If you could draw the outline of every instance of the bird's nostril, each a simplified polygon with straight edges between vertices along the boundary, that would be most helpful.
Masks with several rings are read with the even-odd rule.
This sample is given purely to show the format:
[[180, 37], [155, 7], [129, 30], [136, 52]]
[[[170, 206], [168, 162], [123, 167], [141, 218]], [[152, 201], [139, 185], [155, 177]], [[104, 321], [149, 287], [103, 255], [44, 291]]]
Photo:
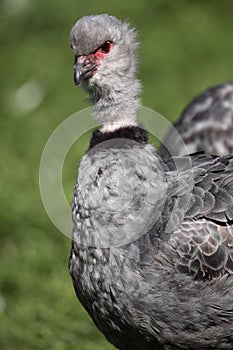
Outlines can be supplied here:
[[86, 61], [85, 61], [83, 66], [87, 68], [90, 66], [91, 62], [88, 60]]

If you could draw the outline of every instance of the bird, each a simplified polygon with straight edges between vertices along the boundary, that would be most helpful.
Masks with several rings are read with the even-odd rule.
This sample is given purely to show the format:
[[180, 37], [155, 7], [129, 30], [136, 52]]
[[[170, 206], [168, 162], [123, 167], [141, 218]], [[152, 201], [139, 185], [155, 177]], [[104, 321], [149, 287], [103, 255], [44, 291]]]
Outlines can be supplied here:
[[211, 87], [206, 90], [192, 100], [184, 110], [176, 123], [168, 131], [158, 150], [161, 156], [165, 159], [167, 159], [171, 156], [168, 150], [172, 151], [173, 155], [181, 155], [203, 151], [207, 153], [222, 156], [228, 155], [233, 153], [233, 82], [226, 82], [226, 83]]
[[164, 160], [148, 140], [148, 132], [137, 123], [136, 116], [141, 88], [137, 75], [137, 42], [135, 29], [127, 22], [107, 14], [83, 16], [74, 25], [70, 34], [70, 45], [74, 54], [74, 81], [76, 85], [81, 85], [89, 94], [94, 116], [102, 125], [93, 131], [88, 148], [80, 162], [72, 203], [72, 217], [73, 223], [71, 248], [68, 265], [76, 295], [97, 327], [111, 344], [120, 350], [176, 350], [233, 349], [233, 155], [221, 157], [200, 152], [190, 155], [178, 156]]

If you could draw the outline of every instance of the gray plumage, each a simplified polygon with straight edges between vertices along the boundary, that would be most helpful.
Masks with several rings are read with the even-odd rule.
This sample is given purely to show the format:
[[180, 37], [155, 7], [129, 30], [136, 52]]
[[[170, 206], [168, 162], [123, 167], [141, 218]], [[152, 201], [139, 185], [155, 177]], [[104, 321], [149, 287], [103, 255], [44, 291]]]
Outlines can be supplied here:
[[[233, 155], [222, 158], [200, 154], [189, 157], [178, 157], [164, 162], [151, 144], [137, 142], [139, 130], [135, 125], [135, 114], [131, 120], [132, 124], [123, 125], [125, 108], [119, 113], [120, 123], [107, 117], [98, 133], [98, 142], [93, 133], [90, 149], [81, 160], [73, 201], [73, 234], [69, 265], [71, 275], [77, 296], [99, 329], [114, 346], [121, 350], [233, 349]], [[96, 72], [82, 65], [84, 55], [88, 56], [89, 52], [98, 50], [101, 40], [114, 41], [111, 33], [125, 28], [126, 24], [105, 15], [84, 17], [77, 23], [71, 33], [71, 45], [74, 49], [73, 42], [78, 42], [80, 59], [78, 68], [83, 75], [82, 83], [92, 95], [97, 88], [99, 94], [105, 84], [104, 74], [99, 65]], [[111, 63], [120, 52], [117, 47], [118, 43], [113, 41], [114, 47], [101, 61], [101, 67], [106, 67], [107, 73], [111, 72]], [[132, 30], [127, 25], [128, 29], [121, 40], [125, 42], [128, 32], [130, 39], [123, 52], [131, 52], [130, 46], [134, 44], [131, 37]], [[94, 34], [94, 44], [91, 39], [93, 33], [98, 30], [93, 23], [107, 23], [105, 33]], [[106, 109], [115, 108], [113, 99], [110, 105], [102, 105], [102, 117]], [[134, 57], [130, 56], [122, 61], [134, 62]], [[118, 74], [113, 66], [112, 78]], [[129, 81], [129, 90], [134, 81]], [[105, 142], [101, 143], [101, 132]], [[127, 87], [123, 81], [122, 88]], [[81, 51], [83, 43], [85, 51]], [[120, 105], [116, 108], [120, 111]]]
[[222, 156], [233, 153], [233, 82], [229, 82], [208, 89], [195, 98], [191, 102], [184, 110], [179, 120], [174, 125], [186, 146], [186, 149], [177, 138], [173, 128], [170, 129], [164, 139], [164, 143], [159, 147], [159, 152], [164, 159], [171, 156], [167, 150], [167, 148], [173, 151], [173, 155], [183, 155], [187, 153], [192, 153], [200, 151], [204, 151], [207, 153]]

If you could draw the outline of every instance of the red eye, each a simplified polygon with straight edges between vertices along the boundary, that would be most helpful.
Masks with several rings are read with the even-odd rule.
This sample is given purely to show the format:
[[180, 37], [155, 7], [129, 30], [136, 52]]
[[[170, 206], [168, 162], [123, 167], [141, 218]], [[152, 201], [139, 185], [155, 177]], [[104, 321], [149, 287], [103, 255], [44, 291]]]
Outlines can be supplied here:
[[111, 48], [111, 42], [110, 41], [106, 41], [100, 48], [102, 52], [106, 54], [109, 53], [109, 52]]

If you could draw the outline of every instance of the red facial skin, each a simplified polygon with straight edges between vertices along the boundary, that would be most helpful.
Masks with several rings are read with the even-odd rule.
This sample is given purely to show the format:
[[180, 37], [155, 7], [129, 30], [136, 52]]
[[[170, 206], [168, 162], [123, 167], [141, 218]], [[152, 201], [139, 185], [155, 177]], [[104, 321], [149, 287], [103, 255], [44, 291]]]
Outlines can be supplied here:
[[114, 45], [112, 42], [106, 42], [106, 43], [102, 45], [98, 50], [93, 53], [90, 54], [90, 56], [94, 55], [97, 59], [99, 61], [100, 61], [110, 53]]
[[[79, 85], [81, 81], [89, 79], [97, 72], [102, 60], [110, 53], [114, 45], [111, 41], [106, 41], [105, 43], [101, 45], [98, 49], [91, 53], [87, 55], [76, 56], [75, 60], [74, 69], [75, 69], [74, 76], [74, 80], [76, 85]], [[77, 75], [78, 71], [79, 73], [78, 78]]]
[[82, 64], [86, 61], [87, 63], [89, 60], [90, 64], [97, 64], [98, 67], [97, 68], [95, 71], [96, 72], [98, 68], [99, 67], [102, 60], [103, 59], [110, 53], [114, 45], [112, 42], [106, 42], [99, 48], [95, 51], [86, 56], [85, 55], [79, 56], [78, 55], [77, 61], [78, 59], [78, 63]]

